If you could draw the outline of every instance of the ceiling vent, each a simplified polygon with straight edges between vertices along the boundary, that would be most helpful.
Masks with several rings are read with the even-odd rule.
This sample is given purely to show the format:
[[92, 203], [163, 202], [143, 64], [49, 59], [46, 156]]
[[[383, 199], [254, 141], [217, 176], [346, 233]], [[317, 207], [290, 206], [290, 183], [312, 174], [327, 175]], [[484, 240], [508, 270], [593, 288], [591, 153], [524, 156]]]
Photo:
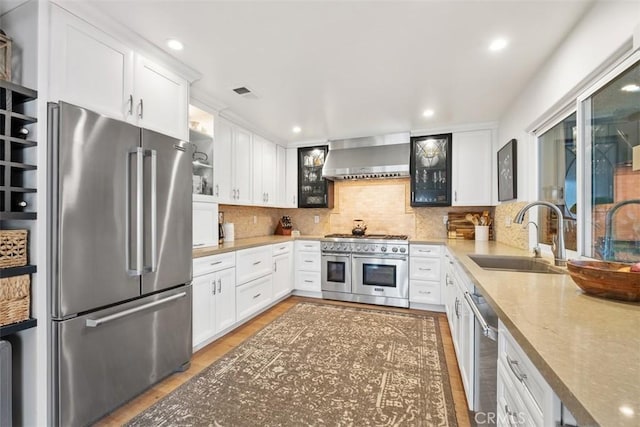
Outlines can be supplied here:
[[233, 91], [244, 98], [249, 99], [254, 99], [252, 100], [258, 99], [258, 97], [253, 91], [248, 88], [244, 86], [232, 89]]

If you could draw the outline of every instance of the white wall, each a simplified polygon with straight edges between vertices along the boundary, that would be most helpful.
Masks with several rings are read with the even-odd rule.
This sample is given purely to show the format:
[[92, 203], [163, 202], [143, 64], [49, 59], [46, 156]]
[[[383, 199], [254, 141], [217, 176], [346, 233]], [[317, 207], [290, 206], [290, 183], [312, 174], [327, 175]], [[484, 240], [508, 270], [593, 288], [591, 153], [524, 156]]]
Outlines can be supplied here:
[[500, 121], [496, 151], [512, 138], [518, 139], [518, 201], [528, 201], [536, 198], [537, 159], [535, 153], [535, 138], [527, 131], [534, 123], [538, 122], [551, 112], [569, 93], [582, 86], [618, 51], [632, 38], [640, 23], [640, 1], [605, 1], [596, 3], [587, 13], [526, 87], [516, 98]]

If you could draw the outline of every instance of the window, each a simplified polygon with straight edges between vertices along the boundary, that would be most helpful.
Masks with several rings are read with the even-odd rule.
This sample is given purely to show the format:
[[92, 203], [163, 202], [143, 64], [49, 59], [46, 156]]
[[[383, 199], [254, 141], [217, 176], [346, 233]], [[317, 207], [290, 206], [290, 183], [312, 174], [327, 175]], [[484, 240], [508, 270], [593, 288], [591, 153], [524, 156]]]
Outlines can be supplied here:
[[[576, 168], [577, 164], [576, 151], [576, 113], [573, 113], [538, 137], [540, 160], [539, 198], [557, 205], [564, 214], [564, 239], [566, 249], [577, 250], [577, 207]], [[540, 242], [551, 245], [554, 237], [557, 233], [557, 224], [556, 213], [549, 209], [538, 209], [538, 218], [539, 236]]]
[[585, 213], [583, 254], [599, 259], [637, 262], [640, 258], [640, 63], [636, 55], [634, 63], [612, 78], [598, 85], [580, 100], [582, 131], [585, 152], [584, 189]]

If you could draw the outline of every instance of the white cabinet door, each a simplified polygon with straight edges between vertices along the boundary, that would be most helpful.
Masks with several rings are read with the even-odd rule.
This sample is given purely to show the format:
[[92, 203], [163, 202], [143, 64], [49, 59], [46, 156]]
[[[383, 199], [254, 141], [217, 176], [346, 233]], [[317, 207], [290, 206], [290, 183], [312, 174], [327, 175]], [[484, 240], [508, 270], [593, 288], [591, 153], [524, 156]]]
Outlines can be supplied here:
[[218, 203], [200, 202], [193, 202], [192, 215], [192, 244], [193, 248], [205, 247], [218, 245]]
[[78, 105], [119, 120], [124, 120], [130, 117], [130, 110], [133, 106], [133, 50], [89, 24], [64, 11], [55, 5], [51, 5], [50, 74], [50, 100], [56, 102], [61, 100]]
[[292, 290], [293, 274], [292, 253], [286, 253], [273, 258], [274, 267], [273, 278], [273, 296], [275, 300], [289, 294]]
[[236, 320], [236, 287], [235, 268], [229, 268], [221, 271], [217, 273], [217, 284], [215, 308], [216, 332], [220, 332], [234, 324]]
[[205, 341], [216, 333], [215, 324], [215, 298], [214, 293], [216, 278], [216, 274], [213, 273], [194, 278], [192, 288], [192, 344], [194, 347]]
[[286, 183], [284, 187], [285, 191], [284, 200], [284, 207], [290, 207], [297, 208], [298, 204], [298, 165], [297, 148], [286, 148]]
[[276, 145], [257, 135], [253, 135], [253, 200], [254, 204], [266, 206], [274, 206], [276, 202], [275, 190], [276, 166]]
[[134, 111], [139, 126], [182, 139], [188, 139], [188, 82], [183, 78], [137, 54], [136, 59], [134, 86], [135, 86], [134, 99], [135, 104]]
[[480, 130], [482, 131], [459, 132], [452, 135], [452, 206], [490, 206], [492, 201], [492, 159], [493, 155], [492, 146], [492, 130]]
[[286, 160], [287, 150], [283, 147], [277, 144], [276, 149], [276, 170], [275, 197], [275, 202], [276, 206], [281, 207], [286, 207], [286, 170], [287, 164]]
[[233, 135], [233, 125], [227, 121], [221, 118], [216, 118], [214, 126], [213, 161], [214, 171], [213, 193], [219, 203], [234, 203], [233, 197], [234, 195], [232, 184], [232, 157]]
[[269, 275], [264, 277], [257, 279], [236, 287], [236, 292], [237, 318], [239, 321], [244, 319], [257, 312], [268, 305], [272, 299], [272, 276]]
[[244, 129], [234, 126], [233, 133], [234, 136], [232, 150], [233, 174], [234, 203], [239, 204], [251, 204], [252, 200], [252, 194], [251, 189], [252, 185], [252, 134]]

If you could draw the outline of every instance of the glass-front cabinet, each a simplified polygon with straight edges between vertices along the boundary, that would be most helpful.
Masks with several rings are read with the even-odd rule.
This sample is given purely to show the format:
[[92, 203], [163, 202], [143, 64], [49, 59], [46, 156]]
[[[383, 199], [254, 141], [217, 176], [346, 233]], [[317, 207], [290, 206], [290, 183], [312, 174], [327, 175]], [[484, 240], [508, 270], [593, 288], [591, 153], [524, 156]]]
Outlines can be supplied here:
[[213, 136], [214, 118], [212, 114], [191, 105], [189, 108], [189, 140], [192, 144], [193, 184], [192, 190], [195, 201], [207, 201], [214, 197], [213, 152]]
[[322, 177], [322, 171], [328, 151], [328, 146], [316, 146], [314, 147], [308, 147], [298, 148], [298, 207], [303, 208], [333, 208], [333, 182], [327, 180]]
[[419, 136], [411, 137], [410, 171], [411, 179], [411, 206], [451, 206], [451, 158], [452, 134], [441, 134], [439, 135]]

